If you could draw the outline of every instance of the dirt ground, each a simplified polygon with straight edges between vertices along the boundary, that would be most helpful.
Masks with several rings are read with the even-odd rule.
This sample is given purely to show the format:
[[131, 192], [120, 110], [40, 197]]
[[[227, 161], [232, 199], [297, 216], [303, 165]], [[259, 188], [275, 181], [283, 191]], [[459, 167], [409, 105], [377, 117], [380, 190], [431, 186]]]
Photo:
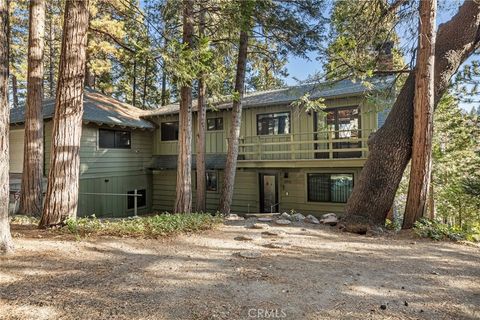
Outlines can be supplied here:
[[[168, 239], [93, 238], [81, 240], [52, 235], [46, 231], [14, 229], [17, 250], [15, 255], [0, 258], [0, 319], [296, 319], [480, 319], [480, 247], [461, 244], [412, 239], [411, 235], [372, 238], [342, 233], [336, 229], [327, 226], [301, 225], [281, 227], [271, 225], [269, 230], [284, 232], [276, 236], [263, 235], [264, 229], [246, 229], [243, 222], [236, 221], [201, 234], [179, 236]], [[237, 253], [253, 251], [262, 255], [254, 259], [243, 258]], [[249, 241], [241, 241], [233, 239], [243, 234], [254, 238]], [[273, 242], [279, 248], [269, 248]]]

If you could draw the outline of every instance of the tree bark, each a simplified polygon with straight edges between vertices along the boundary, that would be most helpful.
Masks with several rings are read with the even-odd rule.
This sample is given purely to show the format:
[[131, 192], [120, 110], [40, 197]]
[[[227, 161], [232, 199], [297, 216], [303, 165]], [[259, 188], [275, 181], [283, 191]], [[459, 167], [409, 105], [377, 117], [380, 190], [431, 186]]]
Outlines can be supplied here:
[[[181, 88], [181, 97], [179, 115], [179, 130], [178, 153], [177, 175], [176, 194], [176, 199], [174, 211], [177, 213], [190, 213], [192, 205], [191, 174], [192, 140], [192, 91], [191, 84], [184, 84]], [[183, 42], [187, 45], [187, 49], [191, 50], [193, 46], [194, 19], [193, 14], [193, 0], [183, 0]]]
[[132, 105], [135, 106], [136, 106], [136, 71], [137, 65], [136, 60], [134, 60], [133, 65], [133, 75], [132, 92]]
[[[206, 105], [205, 101], [206, 97], [206, 89], [205, 76], [202, 72], [199, 77], [198, 82], [198, 95], [197, 118], [196, 152], [196, 212], [206, 212], [206, 177], [205, 156], [206, 122]], [[201, 38], [205, 36], [204, 32], [205, 26], [205, 11], [202, 5], [200, 11], [199, 36]]]
[[8, 0], [0, 0], [0, 254], [11, 253], [14, 249], [13, 241], [10, 232], [9, 215], [9, 119], [8, 90], [9, 68], [9, 5]]
[[42, 211], [42, 207], [43, 151], [43, 116], [42, 112], [43, 88], [43, 79], [44, 71], [43, 62], [45, 23], [45, 0], [31, 0], [30, 5], [28, 62], [27, 85], [27, 101], [25, 115], [25, 123], [24, 156], [20, 200], [20, 213], [28, 215], [40, 216]]
[[149, 63], [148, 58], [145, 62], [144, 76], [143, 83], [142, 102], [142, 108], [145, 109], [146, 107], [147, 92], [148, 80], [148, 68], [149, 66], [148, 61]]
[[18, 93], [18, 83], [17, 78], [16, 76], [12, 74], [11, 79], [12, 77], [12, 92], [13, 104], [13, 108], [18, 108], [19, 104]]
[[414, 122], [411, 167], [409, 185], [403, 223], [403, 229], [410, 229], [419, 218], [424, 216], [426, 208], [426, 204], [430, 181], [432, 160], [433, 119], [434, 105], [434, 76], [436, 13], [436, 0], [424, 0], [420, 2], [419, 11], [420, 15], [419, 28], [419, 36], [417, 54], [417, 61], [415, 73], [415, 92], [413, 104], [414, 112]]
[[434, 192], [433, 181], [433, 177], [430, 178], [429, 190], [428, 199], [429, 199], [428, 204], [428, 208], [429, 214], [428, 218], [431, 220], [435, 219], [435, 207]]
[[49, 90], [49, 97], [54, 97], [55, 95], [54, 71], [54, 37], [53, 22], [52, 24], [53, 16], [53, 11], [51, 7], [52, 5], [49, 6], [50, 9], [49, 12], [49, 39], [48, 43], [49, 47], [49, 72], [48, 76]]
[[84, 80], [85, 74], [86, 46], [88, 23], [88, 0], [66, 0], [62, 44], [58, 81], [57, 85], [55, 111], [53, 125], [51, 155], [47, 191], [40, 226], [45, 227], [62, 224], [66, 218], [76, 217], [78, 201], [79, 174], [80, 158], [79, 154], [82, 124]]
[[[343, 223], [346, 231], [363, 233], [371, 226], [384, 225], [386, 215], [393, 204], [394, 198], [403, 173], [411, 155], [413, 127], [413, 120], [414, 74], [410, 74], [401, 90], [383, 127], [369, 138], [369, 155], [349, 199], [345, 210], [346, 216]], [[473, 1], [466, 1], [459, 9], [458, 13], [448, 22], [440, 26], [437, 35], [435, 58], [435, 75], [434, 79], [435, 87], [435, 106], [448, 87], [449, 81], [463, 61], [467, 59], [477, 47], [479, 41], [480, 11], [479, 4]]]
[[232, 106], [232, 114], [231, 125], [229, 134], [227, 155], [224, 178], [221, 194], [219, 209], [221, 213], [226, 214], [230, 213], [233, 196], [236, 170], [239, 147], [239, 141], [242, 113], [242, 100], [244, 93], [244, 85], [247, 60], [247, 54], [249, 34], [249, 30], [242, 28], [240, 35], [239, 47], [235, 85], [235, 97]]

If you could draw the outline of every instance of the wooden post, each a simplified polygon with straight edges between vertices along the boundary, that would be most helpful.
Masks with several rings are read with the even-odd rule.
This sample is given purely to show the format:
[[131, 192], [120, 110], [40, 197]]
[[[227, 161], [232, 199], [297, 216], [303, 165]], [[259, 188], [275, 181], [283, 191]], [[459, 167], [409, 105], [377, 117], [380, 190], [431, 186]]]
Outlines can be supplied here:
[[138, 202], [137, 199], [138, 192], [137, 194], [137, 189], [134, 189], [134, 216], [136, 217], [138, 213], [137, 210], [138, 210], [137, 207]]

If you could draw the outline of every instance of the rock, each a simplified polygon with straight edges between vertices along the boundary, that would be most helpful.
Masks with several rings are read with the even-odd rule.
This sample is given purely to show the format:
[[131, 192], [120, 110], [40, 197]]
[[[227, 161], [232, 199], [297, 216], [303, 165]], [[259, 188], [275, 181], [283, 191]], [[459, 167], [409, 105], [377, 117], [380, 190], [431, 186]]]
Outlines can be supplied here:
[[385, 310], [387, 309], [387, 306], [384, 304], [383, 303], [380, 307], [380, 309]]
[[276, 224], [281, 225], [287, 225], [291, 224], [291, 221], [286, 219], [278, 219], [277, 221], [276, 219]]
[[333, 217], [333, 218], [337, 218], [336, 214], [334, 213], [325, 213], [327, 214], [323, 214], [321, 219], [327, 219]]
[[407, 306], [410, 304], [406, 301], [404, 301], [404, 305]]
[[309, 215], [305, 218], [304, 222], [310, 223], [313, 224], [319, 224], [320, 222], [317, 218], [312, 215]]
[[239, 253], [240, 256], [247, 259], [255, 259], [261, 257], [262, 255], [260, 251], [243, 251]]
[[287, 220], [291, 220], [291, 218], [290, 214], [286, 213], [288, 212], [284, 212], [277, 218]]
[[287, 243], [280, 243], [276, 242], [274, 243], [269, 243], [264, 245], [264, 247], [275, 249], [281, 249], [285, 247], [291, 245]]
[[264, 223], [252, 223], [245, 227], [252, 229], [265, 229], [269, 228], [269, 225]]
[[277, 231], [273, 231], [270, 230], [266, 231], [265, 231], [261, 233], [262, 235], [267, 236], [274, 236], [272, 237], [280, 236], [281, 234], [281, 233]]
[[336, 215], [332, 214], [326, 214], [330, 216], [325, 217], [327, 218], [322, 218], [320, 221], [320, 223], [325, 224], [332, 226], [333, 226], [337, 225], [338, 221]]
[[295, 221], [299, 222], [304, 220], [305, 218], [306, 217], [302, 214], [300, 213], [296, 213], [291, 216], [291, 221]]
[[230, 214], [225, 217], [225, 220], [231, 221], [244, 220], [244, 218], [242, 217], [240, 217], [236, 214]]
[[269, 217], [262, 217], [257, 219], [259, 220], [257, 221], [264, 222], [272, 222], [273, 220], [273, 218]]
[[241, 241], [252, 241], [253, 239], [252, 237], [245, 235], [240, 235], [242, 236], [238, 236], [234, 238], [234, 240]]

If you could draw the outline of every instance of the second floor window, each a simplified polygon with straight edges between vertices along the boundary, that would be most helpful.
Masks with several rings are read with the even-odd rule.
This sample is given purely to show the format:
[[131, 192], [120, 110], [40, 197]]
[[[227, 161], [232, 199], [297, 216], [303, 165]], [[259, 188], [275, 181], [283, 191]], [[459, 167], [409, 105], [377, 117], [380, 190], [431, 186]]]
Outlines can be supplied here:
[[174, 141], [178, 140], [179, 132], [179, 123], [178, 121], [176, 122], [162, 122], [161, 125], [161, 141]]
[[207, 130], [210, 131], [218, 131], [223, 130], [223, 118], [209, 118], [211, 119], [207, 119]]
[[130, 131], [113, 130], [107, 129], [99, 129], [99, 137], [98, 141], [99, 145], [99, 148], [112, 149], [131, 149], [131, 135]]
[[257, 135], [267, 135], [290, 134], [290, 112], [280, 112], [278, 113], [261, 114], [257, 115]]

